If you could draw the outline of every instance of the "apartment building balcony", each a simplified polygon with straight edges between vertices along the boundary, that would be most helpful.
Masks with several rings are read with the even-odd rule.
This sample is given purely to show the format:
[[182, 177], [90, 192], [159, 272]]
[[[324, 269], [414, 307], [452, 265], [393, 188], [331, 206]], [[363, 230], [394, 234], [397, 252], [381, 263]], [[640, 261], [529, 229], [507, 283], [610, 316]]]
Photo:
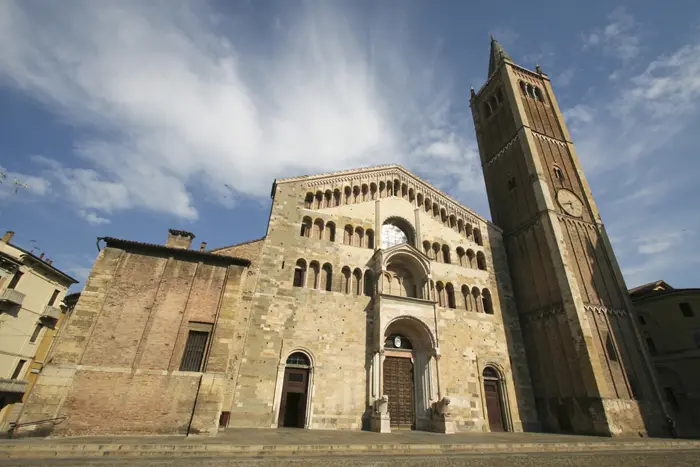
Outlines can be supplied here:
[[12, 379], [8, 378], [0, 378], [0, 393], [7, 393], [24, 394], [26, 391], [29, 383], [25, 380]]
[[46, 305], [43, 309], [41, 317], [46, 319], [59, 320], [61, 315], [61, 311], [60, 308], [54, 306]]
[[21, 306], [26, 295], [14, 289], [4, 289], [0, 294], [0, 303], [6, 303]]

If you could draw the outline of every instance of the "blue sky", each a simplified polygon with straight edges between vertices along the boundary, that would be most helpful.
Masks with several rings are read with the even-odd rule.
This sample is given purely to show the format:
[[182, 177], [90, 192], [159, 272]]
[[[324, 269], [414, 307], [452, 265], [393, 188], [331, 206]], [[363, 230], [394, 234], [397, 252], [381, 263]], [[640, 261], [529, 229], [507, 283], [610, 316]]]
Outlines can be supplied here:
[[[536, 62], [549, 74], [629, 287], [662, 278], [677, 287], [698, 287], [699, 201], [700, 6], [693, 0], [623, 2], [558, 0], [546, 2], [377, 1], [99, 2], [0, 1], [0, 166], [8, 177], [0, 189], [0, 230], [16, 230], [15, 243], [49, 255], [56, 265], [84, 282], [96, 255], [95, 237], [106, 235], [163, 244], [169, 227], [188, 230], [213, 247], [254, 239], [265, 234], [273, 178], [398, 162], [489, 218], [489, 213], [468, 102], [470, 85], [478, 89], [486, 78], [490, 34], [494, 35], [519, 64], [533, 69]], [[28, 184], [14, 193], [12, 178]]]

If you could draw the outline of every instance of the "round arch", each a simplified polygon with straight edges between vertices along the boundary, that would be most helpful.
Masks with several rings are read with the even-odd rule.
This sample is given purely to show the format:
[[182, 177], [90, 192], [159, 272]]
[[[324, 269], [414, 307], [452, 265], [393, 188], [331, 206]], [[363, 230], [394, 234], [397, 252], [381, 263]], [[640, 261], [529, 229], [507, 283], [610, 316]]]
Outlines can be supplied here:
[[[271, 424], [271, 428], [289, 426], [308, 429], [312, 424], [312, 396], [314, 391], [315, 357], [309, 349], [304, 347], [293, 347], [279, 363], [274, 395], [273, 411], [274, 417]], [[302, 358], [294, 359], [295, 354]], [[289, 363], [291, 358], [295, 362]]]
[[411, 342], [414, 349], [423, 350], [430, 350], [436, 348], [436, 343], [435, 338], [429, 327], [422, 321], [414, 317], [406, 315], [402, 315], [395, 318], [387, 323], [382, 332], [382, 341], [391, 334], [395, 333], [405, 335]]
[[389, 216], [382, 221], [382, 229], [381, 236], [382, 234], [381, 244], [383, 249], [400, 243], [394, 243], [387, 246], [387, 241], [385, 238], [385, 226], [392, 225], [402, 231], [406, 238], [405, 242], [415, 247], [416, 245], [416, 234], [415, 229], [411, 222], [400, 216]]

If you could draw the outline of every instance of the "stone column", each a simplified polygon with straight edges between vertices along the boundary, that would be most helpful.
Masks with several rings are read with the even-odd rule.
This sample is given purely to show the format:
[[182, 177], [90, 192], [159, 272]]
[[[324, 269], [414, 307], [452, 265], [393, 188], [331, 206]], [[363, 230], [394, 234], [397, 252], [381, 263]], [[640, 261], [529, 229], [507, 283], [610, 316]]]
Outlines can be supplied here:
[[382, 241], [381, 228], [380, 204], [380, 201], [378, 198], [375, 202], [375, 232], [374, 249], [375, 251], [380, 248], [380, 242]]

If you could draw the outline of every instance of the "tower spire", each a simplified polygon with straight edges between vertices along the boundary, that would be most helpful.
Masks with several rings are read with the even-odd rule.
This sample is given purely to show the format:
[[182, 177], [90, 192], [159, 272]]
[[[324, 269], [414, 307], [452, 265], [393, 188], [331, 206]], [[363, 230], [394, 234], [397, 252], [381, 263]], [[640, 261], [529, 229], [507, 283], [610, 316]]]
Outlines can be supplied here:
[[489, 63], [488, 78], [498, 69], [504, 59], [505, 60], [512, 61], [512, 59], [496, 39], [491, 34], [491, 46]]

